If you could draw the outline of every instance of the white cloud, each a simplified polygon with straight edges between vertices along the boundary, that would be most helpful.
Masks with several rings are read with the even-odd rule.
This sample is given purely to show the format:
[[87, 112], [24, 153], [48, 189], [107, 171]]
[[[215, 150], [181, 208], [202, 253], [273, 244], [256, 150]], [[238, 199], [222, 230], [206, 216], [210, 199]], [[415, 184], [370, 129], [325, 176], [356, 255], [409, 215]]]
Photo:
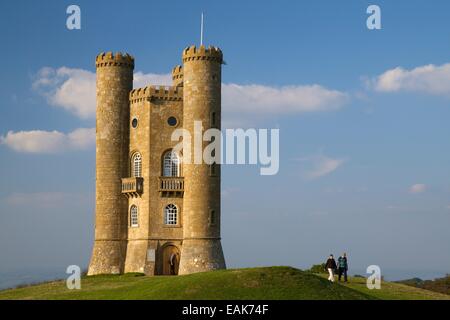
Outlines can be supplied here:
[[344, 159], [335, 159], [323, 156], [321, 156], [317, 158], [315, 162], [314, 169], [309, 172], [309, 176], [312, 178], [316, 178], [324, 176], [329, 174], [333, 172], [339, 168], [345, 161]]
[[371, 81], [371, 85], [376, 91], [385, 92], [392, 92], [407, 91], [424, 93], [434, 95], [442, 95], [446, 96], [450, 95], [450, 63], [449, 63], [438, 66], [432, 65], [433, 64], [417, 67], [411, 70], [407, 70], [399, 67], [389, 70], [380, 75]]
[[325, 88], [319, 85], [305, 85], [277, 87], [273, 87], [254, 84], [248, 85], [232, 84], [223, 84], [222, 88], [223, 104], [223, 109], [232, 112], [242, 112], [266, 114], [276, 114], [313, 112], [335, 110], [341, 107], [348, 99], [348, 95], [342, 92]]
[[[348, 94], [339, 91], [328, 89], [319, 85], [305, 85], [274, 87], [255, 84], [247, 85], [240, 85], [232, 83], [222, 85], [223, 108], [224, 112], [233, 113], [256, 113], [260, 115], [269, 114], [287, 114], [335, 110], [339, 108], [348, 101]], [[95, 73], [86, 70], [63, 67], [56, 69], [46, 67], [39, 71], [32, 87], [42, 95], [46, 97], [49, 103], [54, 106], [63, 108], [81, 118], [95, 118], [95, 86], [96, 78]], [[172, 85], [171, 74], [162, 74], [144, 73], [139, 71], [134, 74], [134, 88], [144, 87], [150, 84], [157, 85]]]
[[14, 132], [10, 131], [4, 136], [0, 136], [0, 144], [3, 144], [18, 152], [31, 153], [55, 153], [73, 150], [83, 150], [95, 145], [95, 128], [79, 128], [67, 134], [57, 131], [46, 131], [38, 130]]
[[46, 97], [49, 103], [54, 106], [63, 108], [81, 118], [88, 118], [95, 115], [95, 89], [96, 79], [95, 74], [89, 71], [64, 67], [56, 69], [46, 67], [39, 71], [36, 79], [33, 84], [33, 88], [41, 94]]
[[298, 159], [299, 161], [306, 162], [310, 163], [310, 168], [306, 172], [305, 176], [310, 179], [314, 179], [322, 177], [330, 174], [335, 171], [344, 164], [348, 160], [341, 158], [333, 158], [328, 156], [320, 155], [316, 155], [312, 156]]
[[414, 184], [409, 188], [409, 192], [413, 194], [417, 194], [426, 191], [426, 185], [424, 184]]
[[[70, 112], [83, 119], [95, 117], [96, 103], [96, 77], [95, 73], [86, 70], [63, 67], [56, 69], [45, 67], [39, 71], [33, 84], [33, 89], [43, 95], [51, 105], [62, 108]], [[150, 84], [159, 85], [171, 85], [171, 74], [145, 74], [137, 71], [134, 75], [134, 88], [146, 86]]]
[[139, 72], [134, 73], [134, 78], [133, 87], [136, 88], [144, 87], [150, 85], [163, 85], [168, 86], [172, 85], [172, 75], [170, 74], [155, 74], [151, 73], [145, 74], [139, 71]]

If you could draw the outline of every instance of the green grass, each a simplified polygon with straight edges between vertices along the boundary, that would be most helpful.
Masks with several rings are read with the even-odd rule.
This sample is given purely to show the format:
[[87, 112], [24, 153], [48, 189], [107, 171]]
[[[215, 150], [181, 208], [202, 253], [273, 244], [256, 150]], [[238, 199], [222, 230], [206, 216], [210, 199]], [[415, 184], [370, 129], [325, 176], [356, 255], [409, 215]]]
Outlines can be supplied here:
[[379, 299], [441, 299], [450, 297], [445, 295], [393, 283], [383, 283], [382, 289], [377, 292], [366, 289], [364, 279], [353, 278], [348, 285], [332, 284], [321, 276], [309, 273], [290, 267], [269, 267], [263, 268], [235, 269], [201, 273], [174, 277], [161, 276], [149, 277], [136, 274], [130, 274], [113, 276], [107, 275], [88, 277], [82, 277], [82, 290], [68, 290], [64, 281], [58, 281], [14, 289], [0, 291], [0, 300], [5, 299], [214, 299], [265, 299], [269, 300], [284, 299], [350, 299], [354, 300]]
[[379, 299], [388, 300], [450, 300], [450, 295], [443, 294], [436, 292], [417, 288], [402, 284], [391, 282], [383, 281], [379, 290], [375, 289], [371, 290], [366, 287], [366, 278], [350, 278], [347, 284], [342, 283], [343, 286], [356, 290], [362, 293], [370, 295], [375, 298]]

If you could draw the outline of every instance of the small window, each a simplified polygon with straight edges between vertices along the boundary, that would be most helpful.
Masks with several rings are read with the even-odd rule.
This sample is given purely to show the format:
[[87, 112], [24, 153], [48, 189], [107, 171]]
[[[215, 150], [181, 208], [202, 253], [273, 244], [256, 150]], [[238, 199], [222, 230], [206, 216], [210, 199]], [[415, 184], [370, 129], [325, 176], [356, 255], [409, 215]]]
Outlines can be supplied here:
[[139, 223], [138, 222], [138, 207], [136, 205], [132, 205], [130, 209], [130, 226], [133, 227], [138, 227]]
[[214, 111], [212, 111], [210, 115], [210, 125], [211, 127], [215, 127], [216, 125], [216, 112]]
[[216, 214], [215, 210], [211, 210], [210, 213], [209, 221], [210, 225], [215, 225], [216, 223]]
[[171, 151], [166, 152], [163, 157], [163, 176], [168, 177], [178, 177], [180, 173], [180, 163], [178, 155], [174, 151], [170, 150]]
[[170, 204], [166, 206], [164, 211], [165, 215], [165, 224], [168, 225], [177, 225], [178, 221], [178, 210], [177, 206], [173, 204]]
[[134, 177], [142, 177], [142, 158], [140, 154], [141, 153], [135, 153], [132, 158], [133, 171], [132, 173]]
[[217, 176], [217, 165], [216, 163], [213, 163], [209, 166], [210, 176]]
[[178, 121], [177, 120], [175, 117], [172, 116], [167, 119], [167, 123], [171, 126], [176, 126]]
[[138, 119], [137, 118], [133, 118], [132, 121], [132, 126], [133, 128], [137, 128], [138, 124]]

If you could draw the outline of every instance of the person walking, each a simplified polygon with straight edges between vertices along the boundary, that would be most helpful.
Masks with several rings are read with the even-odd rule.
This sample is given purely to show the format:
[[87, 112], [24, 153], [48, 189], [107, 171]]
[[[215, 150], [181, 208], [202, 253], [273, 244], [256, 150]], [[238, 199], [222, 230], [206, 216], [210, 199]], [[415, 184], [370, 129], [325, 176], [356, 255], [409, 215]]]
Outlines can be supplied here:
[[338, 280], [340, 283], [342, 275], [344, 275], [344, 282], [347, 282], [347, 277], [348, 263], [346, 253], [343, 253], [338, 259]]
[[170, 275], [176, 275], [177, 273], [176, 267], [178, 260], [177, 254], [174, 252], [173, 251], [169, 259], [170, 269]]
[[328, 270], [329, 274], [328, 280], [332, 282], [334, 282], [334, 274], [336, 267], [336, 262], [333, 255], [331, 253], [325, 265], [325, 268]]

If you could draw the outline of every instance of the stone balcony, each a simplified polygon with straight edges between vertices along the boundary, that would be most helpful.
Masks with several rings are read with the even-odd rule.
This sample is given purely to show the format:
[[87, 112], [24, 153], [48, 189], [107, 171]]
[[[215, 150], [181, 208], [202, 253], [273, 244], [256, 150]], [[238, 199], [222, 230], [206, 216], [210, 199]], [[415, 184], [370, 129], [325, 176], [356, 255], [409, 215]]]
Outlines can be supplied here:
[[162, 196], [180, 196], [182, 197], [184, 193], [184, 178], [182, 177], [160, 177], [159, 180], [159, 191]]
[[130, 177], [128, 178], [123, 178], [122, 181], [122, 194], [126, 195], [128, 197], [136, 197], [140, 196], [143, 192], [143, 178], [141, 177]]

